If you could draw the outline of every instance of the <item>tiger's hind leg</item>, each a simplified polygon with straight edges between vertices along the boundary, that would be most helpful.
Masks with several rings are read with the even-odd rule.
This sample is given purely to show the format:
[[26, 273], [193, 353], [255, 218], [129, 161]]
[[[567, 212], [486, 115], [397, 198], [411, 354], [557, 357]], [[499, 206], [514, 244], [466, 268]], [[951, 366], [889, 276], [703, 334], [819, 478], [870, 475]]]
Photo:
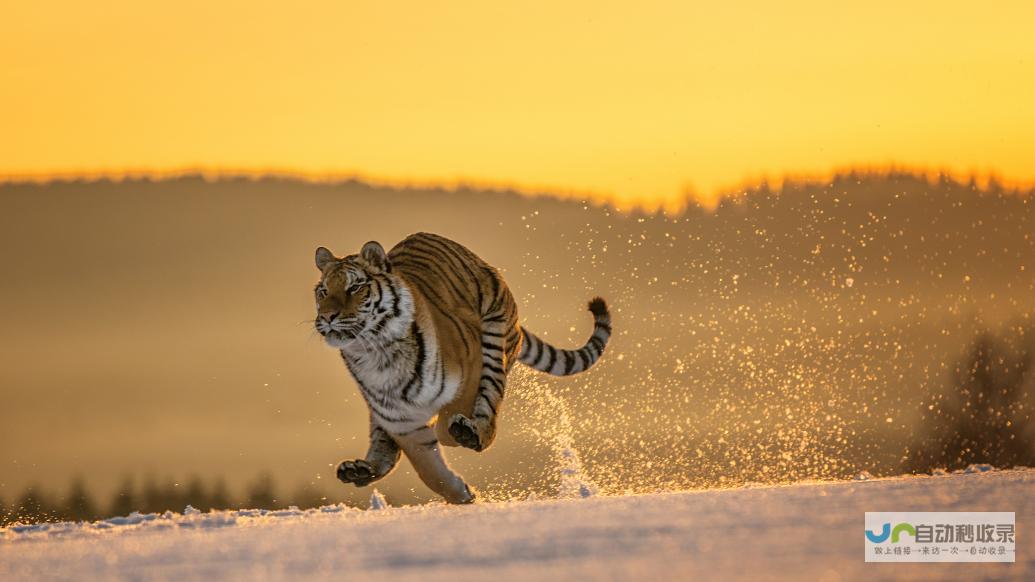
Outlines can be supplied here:
[[442, 453], [441, 447], [431, 426], [424, 426], [414, 430], [392, 436], [401, 448], [423, 482], [432, 490], [446, 499], [449, 503], [460, 504], [472, 503], [475, 499], [475, 494], [462, 478], [449, 467]]
[[351, 483], [360, 488], [384, 477], [394, 469], [400, 457], [400, 447], [392, 437], [382, 428], [372, 422], [370, 433], [370, 444], [365, 459], [347, 460], [339, 464], [336, 477], [344, 483]]
[[508, 361], [509, 357], [505, 345], [509, 342], [511, 334], [504, 335], [506, 328], [500, 323], [492, 324], [485, 322], [482, 334], [482, 359], [481, 374], [472, 412], [470, 417], [456, 413], [449, 421], [449, 433], [460, 445], [479, 452], [484, 450], [492, 444], [496, 434], [497, 415], [505, 393], [506, 377], [510, 366]]

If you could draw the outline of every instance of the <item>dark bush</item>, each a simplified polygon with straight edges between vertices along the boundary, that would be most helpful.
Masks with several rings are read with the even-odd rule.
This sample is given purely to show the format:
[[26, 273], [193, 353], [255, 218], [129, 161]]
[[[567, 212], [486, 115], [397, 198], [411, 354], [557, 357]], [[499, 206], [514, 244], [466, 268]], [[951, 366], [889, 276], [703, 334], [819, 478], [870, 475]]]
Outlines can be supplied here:
[[954, 368], [950, 380], [950, 387], [945, 394], [936, 395], [924, 406], [921, 428], [917, 443], [909, 458], [908, 470], [919, 473], [943, 468], [951, 470], [963, 468], [972, 463], [986, 463], [1001, 468], [1020, 466], [1035, 466], [1035, 426], [1032, 410], [1032, 400], [1035, 389], [1035, 331], [1032, 327], [1016, 326], [998, 338], [987, 332], [979, 335]]

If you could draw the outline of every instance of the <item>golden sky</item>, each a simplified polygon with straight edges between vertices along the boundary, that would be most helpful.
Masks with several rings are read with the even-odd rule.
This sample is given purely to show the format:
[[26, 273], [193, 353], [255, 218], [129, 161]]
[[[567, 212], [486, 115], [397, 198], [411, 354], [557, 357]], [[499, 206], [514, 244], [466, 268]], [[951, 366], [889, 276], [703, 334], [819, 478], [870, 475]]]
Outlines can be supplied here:
[[357, 174], [386, 181], [466, 181], [599, 194], [627, 203], [672, 204], [690, 190], [705, 195], [766, 175], [823, 173], [839, 167], [895, 165], [997, 173], [1009, 180], [1032, 181], [1035, 172], [1035, 2], [615, 2], [601, 1], [444, 2], [92, 1], [5, 2], [0, 17], [0, 175], [183, 169], [288, 170], [314, 174]]

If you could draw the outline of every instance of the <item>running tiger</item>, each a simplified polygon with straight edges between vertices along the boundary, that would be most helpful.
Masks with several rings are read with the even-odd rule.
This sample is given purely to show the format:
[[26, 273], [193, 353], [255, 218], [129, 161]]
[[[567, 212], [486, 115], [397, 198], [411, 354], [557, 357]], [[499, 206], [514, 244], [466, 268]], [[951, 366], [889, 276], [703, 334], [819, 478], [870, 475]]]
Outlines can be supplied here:
[[365, 458], [341, 462], [336, 473], [342, 482], [363, 486], [389, 475], [404, 452], [425, 485], [452, 503], [470, 503], [475, 499], [472, 489], [446, 464], [440, 446], [463, 446], [480, 452], [492, 444], [508, 375], [515, 361], [561, 377], [586, 370], [599, 359], [611, 335], [610, 316], [604, 300], [595, 297], [589, 304], [596, 326], [587, 344], [578, 350], [557, 349], [517, 324], [517, 309], [512, 294], [497, 271], [460, 244], [434, 234], [417, 233], [400, 242], [388, 254], [378, 242], [367, 242], [359, 253], [340, 258], [324, 247], [318, 248], [314, 259], [322, 277], [314, 289], [317, 313], [315, 327], [329, 345], [338, 350], [367, 403], [370, 414], [370, 443]]

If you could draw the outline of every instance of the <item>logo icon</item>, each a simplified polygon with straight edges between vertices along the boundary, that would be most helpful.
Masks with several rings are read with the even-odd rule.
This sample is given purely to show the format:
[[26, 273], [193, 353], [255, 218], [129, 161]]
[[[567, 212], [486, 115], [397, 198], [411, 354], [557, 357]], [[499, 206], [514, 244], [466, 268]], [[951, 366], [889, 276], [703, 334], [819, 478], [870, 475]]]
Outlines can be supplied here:
[[916, 530], [913, 525], [906, 523], [899, 523], [892, 529], [890, 522], [885, 522], [882, 527], [881, 532], [879, 535], [867, 529], [865, 533], [867, 539], [874, 543], [883, 543], [891, 536], [891, 543], [898, 543], [900, 539], [900, 535], [904, 532], [916, 538]]

